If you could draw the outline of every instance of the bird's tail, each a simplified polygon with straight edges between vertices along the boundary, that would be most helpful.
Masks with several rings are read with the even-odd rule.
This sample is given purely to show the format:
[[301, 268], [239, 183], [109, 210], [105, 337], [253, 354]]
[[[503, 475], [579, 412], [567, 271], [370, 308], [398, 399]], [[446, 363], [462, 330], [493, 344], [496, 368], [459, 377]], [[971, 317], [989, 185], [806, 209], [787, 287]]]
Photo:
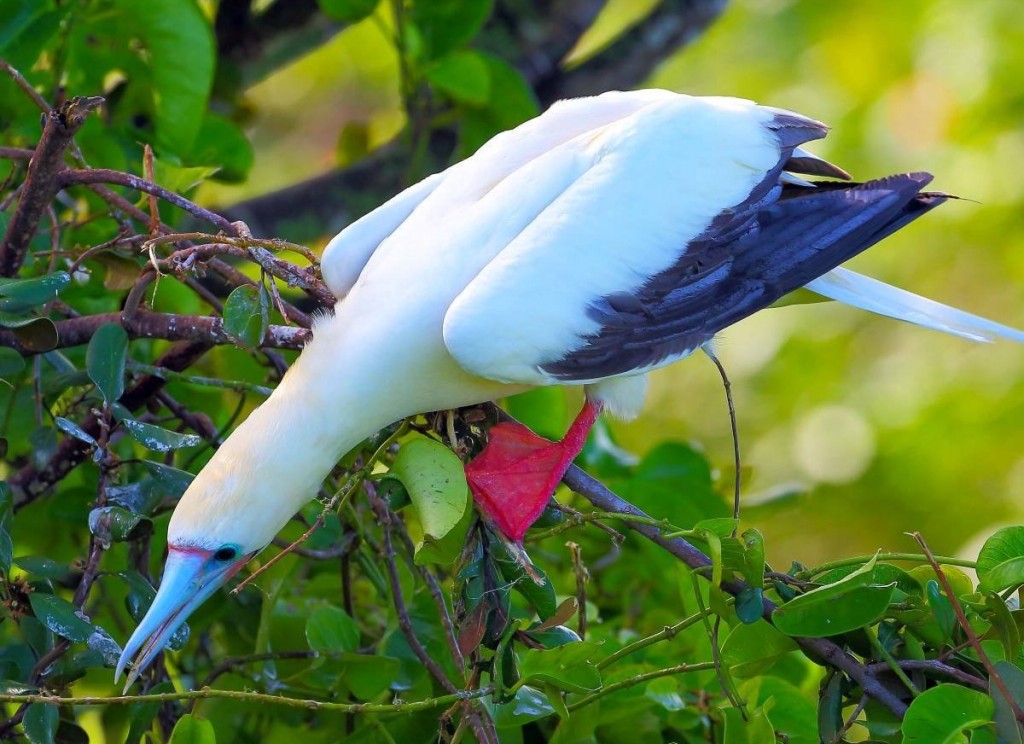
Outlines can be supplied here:
[[999, 337], [1024, 343], [1024, 332], [931, 300], [843, 268], [836, 268], [807, 284], [806, 288], [820, 295], [872, 312], [971, 340], [989, 342]]

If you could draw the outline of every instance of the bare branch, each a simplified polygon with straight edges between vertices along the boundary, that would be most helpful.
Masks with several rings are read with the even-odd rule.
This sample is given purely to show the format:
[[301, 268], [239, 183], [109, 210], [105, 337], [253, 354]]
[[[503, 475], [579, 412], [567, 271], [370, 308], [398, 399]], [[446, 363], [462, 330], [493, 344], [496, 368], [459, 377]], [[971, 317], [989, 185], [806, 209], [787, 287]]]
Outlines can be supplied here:
[[29, 244], [37, 230], [40, 220], [60, 188], [60, 174], [65, 153], [88, 114], [104, 101], [99, 97], [74, 97], [60, 107], [45, 114], [43, 133], [30, 163], [18, 205], [9, 223], [0, 248], [0, 276], [13, 277], [24, 262]]

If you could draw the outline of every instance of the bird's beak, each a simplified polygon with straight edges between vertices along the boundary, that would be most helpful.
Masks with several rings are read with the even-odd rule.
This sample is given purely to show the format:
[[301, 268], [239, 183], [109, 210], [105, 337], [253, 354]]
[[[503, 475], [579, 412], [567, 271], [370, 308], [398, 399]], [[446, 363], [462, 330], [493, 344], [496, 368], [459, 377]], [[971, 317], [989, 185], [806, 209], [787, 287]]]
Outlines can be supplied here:
[[171, 546], [159, 589], [148, 611], [122, 651], [115, 672], [115, 684], [130, 661], [134, 658], [124, 689], [128, 689], [159, 653], [173, 634], [185, 621], [193, 611], [242, 567], [253, 556], [247, 555], [233, 562], [220, 562], [213, 559], [213, 551], [195, 548], [178, 548]]

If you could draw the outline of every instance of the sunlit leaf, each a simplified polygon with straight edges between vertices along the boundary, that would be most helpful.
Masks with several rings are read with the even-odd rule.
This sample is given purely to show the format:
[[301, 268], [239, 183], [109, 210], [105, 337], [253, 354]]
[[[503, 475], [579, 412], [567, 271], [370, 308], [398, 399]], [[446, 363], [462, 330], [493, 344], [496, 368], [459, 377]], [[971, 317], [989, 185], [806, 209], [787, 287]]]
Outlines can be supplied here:
[[233, 290], [224, 303], [223, 314], [223, 326], [226, 333], [238, 344], [244, 348], [254, 349], [261, 343], [269, 324], [269, 307], [264, 293], [260, 288], [250, 285], [242, 285]]
[[941, 684], [925, 691], [912, 701], [902, 723], [903, 744], [952, 744], [964, 741], [964, 732], [990, 724], [993, 720], [995, 710], [993, 700], [983, 693], [961, 686], [950, 684]]
[[1024, 583], [1024, 526], [1011, 526], [999, 529], [986, 540], [978, 556], [977, 571], [980, 583], [979, 588], [983, 591], [993, 591], [998, 592]]
[[86, 369], [90, 378], [97, 387], [108, 405], [118, 400], [124, 392], [124, 376], [128, 344], [128, 335], [122, 327], [113, 323], [107, 323], [99, 328], [90, 340], [86, 355]]
[[446, 447], [437, 441], [424, 437], [416, 437], [402, 445], [390, 471], [402, 481], [409, 493], [422, 525], [425, 541], [435, 541], [444, 537], [459, 524], [469, 505], [469, 491], [461, 461]]
[[144, 58], [152, 77], [152, 103], [155, 121], [157, 146], [180, 155], [190, 151], [199, 132], [206, 110], [214, 72], [214, 41], [210, 26], [197, 4], [189, 0], [148, 0], [142, 3], [131, 0], [118, 0], [145, 50]]
[[874, 558], [868, 563], [838, 582], [818, 588], [799, 596], [776, 609], [771, 620], [780, 631], [792, 636], [824, 637], [846, 632], [867, 625], [881, 617], [887, 608], [894, 590], [895, 584], [879, 585], [873, 583]]

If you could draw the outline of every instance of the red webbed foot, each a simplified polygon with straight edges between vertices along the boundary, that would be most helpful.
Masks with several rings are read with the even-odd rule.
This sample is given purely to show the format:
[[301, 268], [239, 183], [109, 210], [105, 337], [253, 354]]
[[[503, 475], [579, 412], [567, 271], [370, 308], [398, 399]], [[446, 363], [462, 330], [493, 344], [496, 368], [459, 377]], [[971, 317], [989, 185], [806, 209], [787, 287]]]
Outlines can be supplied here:
[[512, 540], [520, 542], [530, 526], [542, 513], [562, 477], [584, 445], [589, 431], [600, 412], [600, 407], [588, 400], [562, 440], [558, 442], [552, 442], [537, 435], [519, 423], [501, 423], [491, 429], [486, 448], [466, 466], [467, 479], [474, 497], [483, 512]]

